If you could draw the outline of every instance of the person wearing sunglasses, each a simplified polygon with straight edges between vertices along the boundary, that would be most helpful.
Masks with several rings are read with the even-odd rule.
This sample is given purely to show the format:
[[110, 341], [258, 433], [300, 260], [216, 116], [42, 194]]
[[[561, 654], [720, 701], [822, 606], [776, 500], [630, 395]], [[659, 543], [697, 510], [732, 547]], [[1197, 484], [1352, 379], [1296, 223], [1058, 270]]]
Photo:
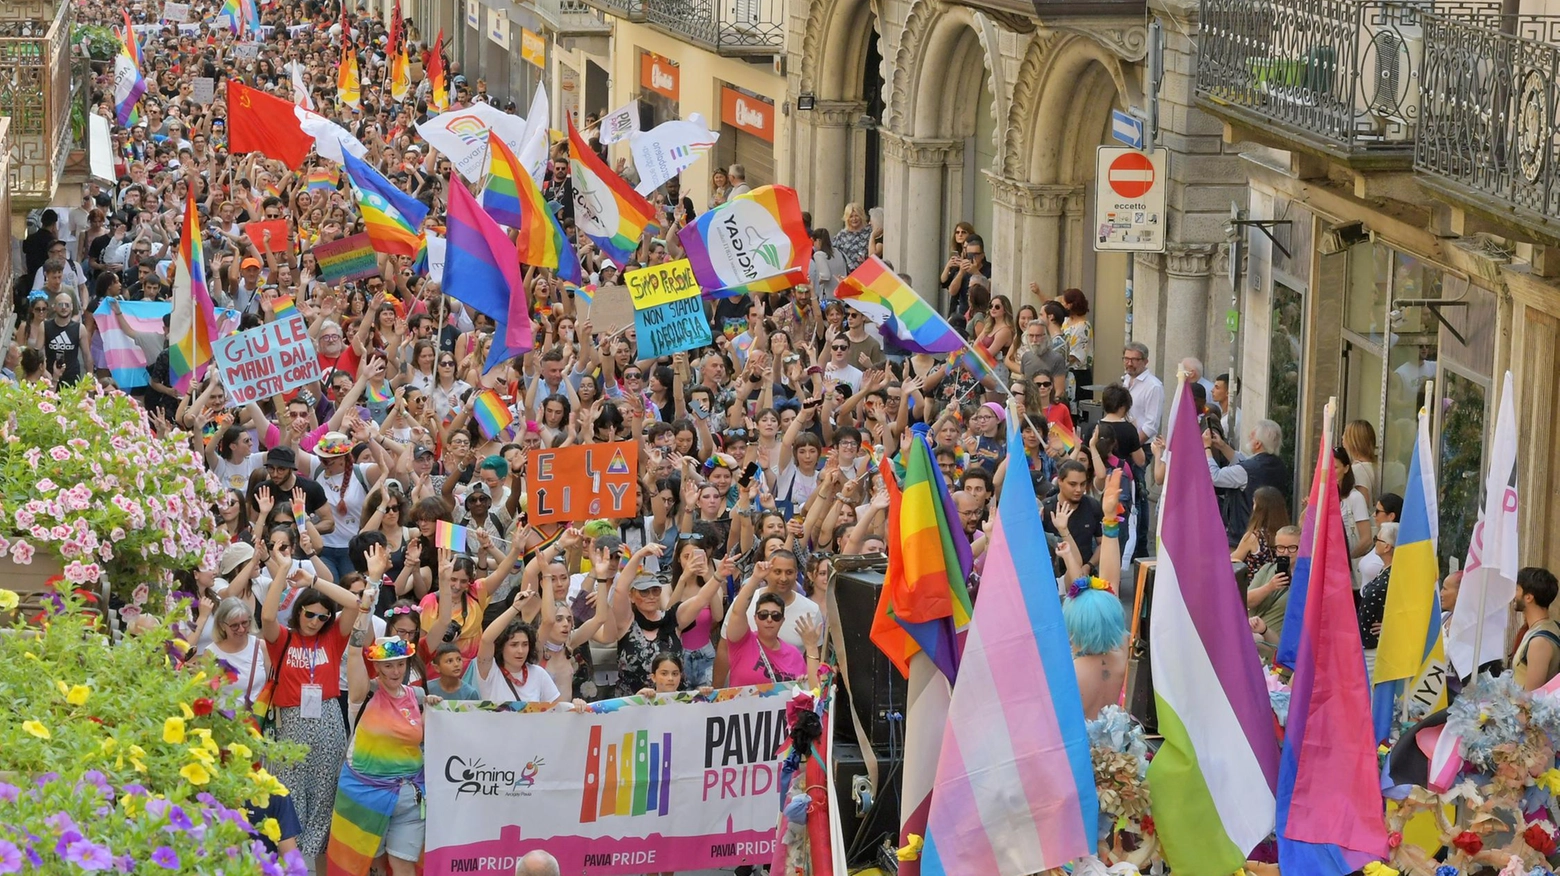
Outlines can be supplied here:
[[772, 590], [758, 591], [770, 580], [771, 572], [789, 566], [789, 576], [794, 581], [796, 573], [794, 556], [787, 551], [777, 551], [768, 562], [755, 563], [754, 571], [738, 593], [728, 616], [725, 632], [728, 652], [729, 674], [726, 686], [738, 686], [804, 679], [810, 688], [819, 683], [823, 629], [819, 614], [815, 612], [798, 617], [795, 627], [801, 639], [800, 647], [782, 639], [780, 633], [789, 612], [785, 600]]
[[608, 604], [609, 621], [602, 631], [602, 638], [617, 641], [618, 667], [617, 696], [631, 696], [651, 685], [653, 660], [661, 652], [683, 655], [682, 631], [694, 625], [704, 608], [711, 604], [726, 579], [720, 571], [707, 578], [690, 599], [670, 603], [667, 588], [659, 578], [642, 572], [643, 563], [649, 556], [659, 558], [665, 554], [665, 547], [653, 542], [634, 552], [618, 572]]

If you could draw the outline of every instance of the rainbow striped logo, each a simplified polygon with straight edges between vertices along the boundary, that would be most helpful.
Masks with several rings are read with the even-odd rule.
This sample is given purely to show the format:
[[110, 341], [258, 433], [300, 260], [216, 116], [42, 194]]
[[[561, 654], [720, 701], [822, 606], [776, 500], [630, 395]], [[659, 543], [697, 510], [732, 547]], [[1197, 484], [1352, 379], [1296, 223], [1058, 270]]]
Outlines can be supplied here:
[[596, 724], [589, 732], [580, 815], [580, 823], [591, 823], [610, 816], [669, 815], [672, 737], [670, 733], [662, 733], [660, 741], [650, 741], [650, 731], [644, 730], [623, 734], [621, 741], [607, 743], [603, 752], [603, 728]]

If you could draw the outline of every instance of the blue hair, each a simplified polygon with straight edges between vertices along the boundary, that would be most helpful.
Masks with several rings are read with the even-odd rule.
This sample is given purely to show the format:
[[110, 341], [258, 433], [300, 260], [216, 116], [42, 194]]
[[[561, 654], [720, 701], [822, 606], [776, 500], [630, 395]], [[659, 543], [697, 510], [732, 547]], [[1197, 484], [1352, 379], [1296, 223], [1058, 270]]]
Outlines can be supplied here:
[[1122, 647], [1127, 632], [1124, 612], [1119, 596], [1108, 590], [1084, 589], [1075, 596], [1064, 600], [1063, 613], [1072, 649], [1076, 655], [1096, 655], [1110, 652]]

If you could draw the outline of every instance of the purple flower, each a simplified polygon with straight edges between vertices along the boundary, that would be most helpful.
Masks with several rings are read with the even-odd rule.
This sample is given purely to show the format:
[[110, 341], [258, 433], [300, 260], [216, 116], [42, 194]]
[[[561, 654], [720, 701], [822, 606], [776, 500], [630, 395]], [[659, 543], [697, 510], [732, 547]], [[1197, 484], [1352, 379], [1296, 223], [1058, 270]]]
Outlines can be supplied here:
[[295, 849], [287, 851], [282, 859], [286, 868], [286, 876], [307, 876], [308, 869], [304, 859], [300, 852]]
[[122, 790], [123, 794], [127, 796], [142, 796], [148, 793], [147, 789], [142, 785], [135, 783], [125, 784]]
[[153, 852], [150, 859], [152, 863], [165, 870], [177, 870], [180, 866], [180, 861], [176, 853], [169, 846], [162, 846]]
[[59, 811], [45, 818], [44, 822], [47, 827], [56, 832], [71, 830], [75, 829], [76, 825], [70, 815], [63, 811]]
[[113, 866], [113, 859], [110, 851], [107, 847], [82, 839], [70, 844], [64, 856], [67, 861], [74, 864], [82, 870], [90, 872], [105, 870]]
[[0, 874], [9, 874], [18, 872], [21, 868], [21, 853], [18, 847], [6, 840], [0, 840]]
[[43, 859], [35, 849], [33, 845], [29, 844], [25, 849], [26, 856], [31, 864], [35, 868], [41, 868], [43, 863]]
[[59, 778], [58, 772], [48, 772], [42, 774], [36, 778], [35, 782], [37, 786], [41, 788], [46, 786]]
[[172, 826], [180, 830], [187, 831], [193, 828], [194, 825], [186, 812], [180, 806], [174, 805], [169, 812], [169, 819]]
[[0, 801], [7, 802], [16, 802], [19, 798], [21, 790], [17, 787], [0, 781]]
[[240, 850], [235, 846], [230, 846], [225, 849], [225, 853], [231, 860], [237, 860], [240, 854]]
[[72, 843], [81, 841], [85, 838], [79, 832], [73, 829], [67, 829], [60, 836], [55, 847], [55, 851], [57, 855], [64, 856]]
[[166, 799], [154, 798], [147, 801], [145, 809], [148, 816], [154, 820], [159, 819], [170, 809], [171, 805]]
[[216, 805], [218, 802], [215, 797], [208, 792], [201, 792], [196, 795], [197, 801], [207, 805]]
[[125, 874], [133, 872], [136, 863], [134, 857], [128, 854], [119, 856], [115, 859], [115, 869], [119, 872]]

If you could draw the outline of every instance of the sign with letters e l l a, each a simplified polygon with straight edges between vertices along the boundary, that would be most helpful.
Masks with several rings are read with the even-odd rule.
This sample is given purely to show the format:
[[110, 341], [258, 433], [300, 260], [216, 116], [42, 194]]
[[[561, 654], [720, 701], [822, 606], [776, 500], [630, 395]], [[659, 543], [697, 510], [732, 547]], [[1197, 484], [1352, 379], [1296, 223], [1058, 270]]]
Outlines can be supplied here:
[[640, 85], [646, 89], [674, 101], [679, 100], [680, 90], [680, 70], [676, 63], [666, 58], [650, 52], [641, 52]]
[[1101, 252], [1164, 252], [1166, 244], [1166, 193], [1168, 186], [1169, 151], [1159, 147], [1151, 154], [1127, 147], [1099, 146], [1097, 152], [1095, 190], [1097, 227], [1093, 236], [1095, 250]]
[[638, 444], [632, 440], [529, 451], [526, 462], [526, 509], [528, 522], [534, 525], [558, 522], [578, 522], [598, 518], [630, 518], [638, 515]]
[[721, 93], [721, 118], [724, 123], [772, 143], [774, 139], [774, 104], [770, 100], [748, 94], [729, 86], [723, 86]]

